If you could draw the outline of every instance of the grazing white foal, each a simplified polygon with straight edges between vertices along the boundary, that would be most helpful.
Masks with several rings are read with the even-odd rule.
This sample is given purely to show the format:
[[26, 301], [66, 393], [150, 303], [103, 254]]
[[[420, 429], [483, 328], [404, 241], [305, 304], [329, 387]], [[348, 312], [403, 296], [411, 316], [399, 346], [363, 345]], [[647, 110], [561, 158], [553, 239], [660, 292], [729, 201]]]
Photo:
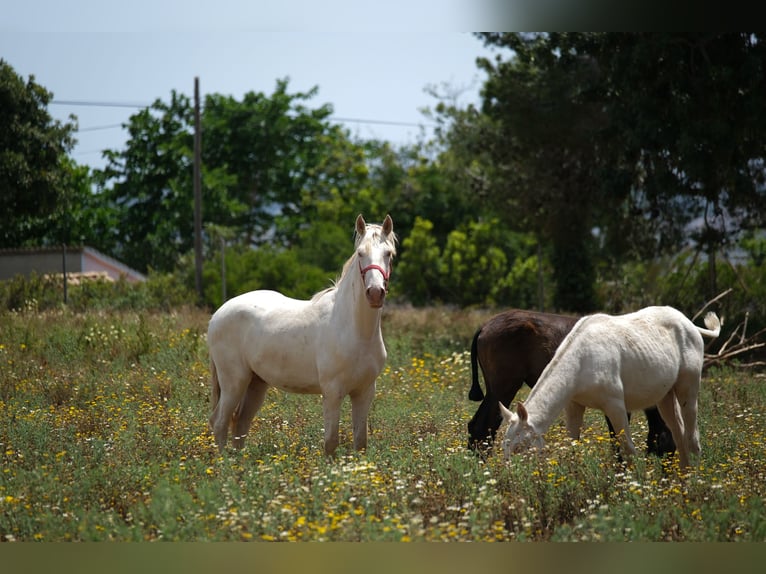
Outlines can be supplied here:
[[715, 339], [720, 333], [721, 323], [715, 313], [709, 312], [704, 319], [707, 329], [696, 326], [678, 310], [667, 306], [645, 308], [636, 312], [618, 316], [599, 314], [582, 317], [564, 339], [524, 403], [518, 403], [516, 414], [500, 404], [503, 419], [509, 424], [503, 442], [505, 460], [513, 453], [544, 445], [543, 436], [560, 412], [565, 409], [567, 430], [572, 438], [579, 438], [585, 407], [600, 409], [611, 421], [625, 454], [631, 458], [636, 452], [628, 427], [628, 413], [657, 405], [676, 443], [682, 468], [689, 466], [690, 455], [699, 455], [700, 446], [697, 422], [697, 405], [704, 355], [703, 335]]
[[259, 290], [243, 294], [224, 303], [213, 315], [209, 324], [207, 341], [210, 353], [212, 414], [209, 421], [219, 449], [224, 450], [230, 426], [234, 434], [234, 447], [241, 448], [254, 416], [262, 405], [269, 385], [288, 392], [321, 394], [324, 420], [324, 450], [329, 455], [333, 454], [339, 443], [340, 406], [346, 394], [351, 399], [354, 448], [360, 450], [367, 446], [367, 417], [375, 391], [375, 381], [384, 366], [387, 355], [381, 332], [381, 314], [387, 291], [396, 241], [391, 217], [387, 216], [382, 225], [367, 224], [360, 213], [356, 221], [356, 249], [345, 265], [335, 286], [318, 293], [310, 300], [295, 300], [275, 291]]

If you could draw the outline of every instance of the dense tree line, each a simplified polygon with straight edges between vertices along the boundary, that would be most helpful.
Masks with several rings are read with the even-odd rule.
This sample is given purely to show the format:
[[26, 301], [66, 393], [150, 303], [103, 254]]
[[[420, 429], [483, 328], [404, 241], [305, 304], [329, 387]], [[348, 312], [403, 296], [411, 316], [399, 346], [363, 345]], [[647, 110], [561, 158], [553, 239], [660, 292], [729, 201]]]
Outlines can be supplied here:
[[[755, 301], [765, 251], [760, 232], [764, 226], [766, 131], [764, 35], [760, 33], [688, 34], [666, 33], [477, 33], [496, 55], [476, 63], [486, 74], [480, 106], [459, 107], [446, 98], [436, 102], [431, 116], [439, 126], [433, 139], [397, 149], [384, 142], [356, 140], [331, 120], [331, 104], [313, 105], [319, 90], [291, 94], [288, 80], [278, 80], [271, 94], [249, 92], [240, 99], [211, 93], [204, 98], [202, 117], [202, 169], [205, 233], [205, 300], [213, 306], [222, 302], [224, 272], [227, 296], [265, 286], [302, 298], [327, 285], [350, 253], [353, 219], [360, 211], [371, 221], [392, 213], [401, 242], [391, 294], [415, 304], [510, 305], [584, 312], [600, 309], [616, 311], [639, 304], [680, 301], [692, 290], [688, 305], [734, 283], [741, 286], [739, 304]], [[52, 96], [30, 78], [26, 83], [5, 63], [0, 63], [0, 183], [3, 223], [1, 246], [85, 242], [143, 271], [175, 274], [192, 284], [192, 209], [193, 109], [189, 97], [175, 92], [129, 118], [126, 148], [106, 151], [107, 168], [91, 173], [68, 158], [77, 123], [54, 123], [45, 109]]]
[[[598, 306], [595, 288], [599, 264], [619, 270], [618, 262], [649, 259], [676, 252], [690, 242], [708, 254], [709, 276], [708, 294], [716, 290], [716, 253], [763, 225], [766, 110], [763, 104], [765, 66], [763, 35], [748, 33], [719, 34], [605, 33], [539, 34], [490, 34], [480, 35], [484, 42], [502, 52], [495, 62], [484, 59], [478, 64], [488, 73], [482, 108], [457, 136], [472, 143], [466, 156], [486, 158], [473, 172], [487, 196], [510, 225], [536, 233], [550, 245], [558, 307], [586, 311]], [[444, 110], [463, 119], [463, 110]]]

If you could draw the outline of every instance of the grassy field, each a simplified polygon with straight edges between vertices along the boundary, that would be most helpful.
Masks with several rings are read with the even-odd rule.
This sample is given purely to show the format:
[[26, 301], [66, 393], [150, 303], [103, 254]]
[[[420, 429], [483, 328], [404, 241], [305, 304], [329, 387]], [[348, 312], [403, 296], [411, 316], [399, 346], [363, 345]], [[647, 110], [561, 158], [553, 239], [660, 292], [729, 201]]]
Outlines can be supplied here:
[[[0, 541], [204, 540], [453, 541], [570, 540], [605, 541], [765, 541], [766, 525], [763, 498], [766, 487], [766, 380], [755, 374], [721, 369], [705, 373], [700, 406], [702, 451], [701, 467], [683, 475], [674, 462], [641, 457], [629, 468], [615, 461], [601, 414], [589, 411], [581, 441], [570, 441], [558, 423], [548, 432], [546, 453], [517, 456], [506, 466], [499, 451], [482, 461], [466, 449], [466, 424], [479, 404], [468, 401], [470, 337], [489, 313], [441, 310], [389, 309], [383, 320], [390, 361], [380, 377], [370, 420], [370, 447], [364, 455], [351, 451], [349, 401], [344, 402], [340, 455], [331, 461], [322, 456], [321, 398], [270, 391], [243, 451], [219, 456], [208, 430], [208, 365], [204, 336], [209, 314], [194, 309], [167, 313], [25, 311], [0, 314]], [[634, 416], [634, 437], [643, 443], [646, 430], [643, 415]]]

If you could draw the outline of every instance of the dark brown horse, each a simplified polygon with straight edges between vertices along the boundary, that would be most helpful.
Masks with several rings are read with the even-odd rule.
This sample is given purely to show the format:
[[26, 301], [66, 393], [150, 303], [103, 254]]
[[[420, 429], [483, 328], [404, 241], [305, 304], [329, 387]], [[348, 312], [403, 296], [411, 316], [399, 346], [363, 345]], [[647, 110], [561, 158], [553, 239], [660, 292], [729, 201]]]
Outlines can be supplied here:
[[[561, 342], [577, 321], [577, 317], [521, 310], [510, 310], [491, 317], [475, 333], [471, 348], [472, 383], [468, 399], [482, 402], [469, 424], [469, 447], [473, 449], [493, 442], [502, 419], [498, 402], [508, 407], [523, 384], [533, 387]], [[657, 407], [645, 410], [649, 428], [647, 440], [647, 451], [661, 456], [676, 451], [670, 431], [660, 416]], [[481, 368], [487, 389], [486, 396], [482, 391], [479, 381], [477, 363]], [[614, 436], [613, 428], [607, 417], [610, 434]]]

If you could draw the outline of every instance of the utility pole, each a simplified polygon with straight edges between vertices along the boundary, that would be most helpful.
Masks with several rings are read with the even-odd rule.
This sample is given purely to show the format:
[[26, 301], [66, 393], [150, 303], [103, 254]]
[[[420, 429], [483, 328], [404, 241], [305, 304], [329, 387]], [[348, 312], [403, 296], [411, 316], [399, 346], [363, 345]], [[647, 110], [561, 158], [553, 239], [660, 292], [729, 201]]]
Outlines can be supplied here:
[[543, 271], [543, 258], [541, 240], [538, 236], [537, 249], [537, 269], [538, 291], [538, 308], [540, 312], [544, 312], [545, 310], [544, 290]]
[[66, 241], [62, 245], [62, 260], [63, 282], [63, 289], [64, 305], [68, 304], [68, 283], [67, 266], [67, 262]]
[[195, 279], [198, 301], [201, 305], [204, 299], [203, 295], [202, 274], [202, 209], [201, 186], [201, 138], [200, 111], [199, 78], [195, 76], [194, 87], [194, 159], [193, 163], [194, 167], [193, 179], [194, 193], [194, 240], [195, 262]]
[[221, 243], [221, 266], [222, 288], [222, 301], [224, 304], [227, 300], [226, 270], [225, 253], [225, 242], [226, 242], [223, 232], [220, 239]]

